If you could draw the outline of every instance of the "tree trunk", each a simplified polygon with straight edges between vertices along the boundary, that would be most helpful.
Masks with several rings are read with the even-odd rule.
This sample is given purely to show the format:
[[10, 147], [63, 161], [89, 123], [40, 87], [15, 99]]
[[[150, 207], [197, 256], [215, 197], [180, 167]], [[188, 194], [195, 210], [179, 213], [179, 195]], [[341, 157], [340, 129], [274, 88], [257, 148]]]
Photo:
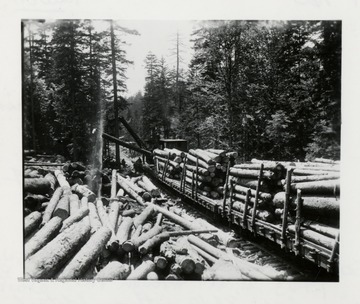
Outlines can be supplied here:
[[340, 195], [340, 181], [339, 179], [337, 180], [331, 180], [319, 181], [305, 182], [293, 184], [291, 186], [291, 191], [296, 192], [297, 190], [301, 190], [302, 194], [323, 195], [323, 196], [330, 195]]
[[139, 215], [134, 218], [134, 226], [137, 227], [140, 225], [144, 224], [147, 220], [153, 216], [155, 212], [154, 205], [150, 205], [146, 207]]
[[84, 196], [88, 198], [88, 202], [93, 202], [96, 200], [96, 196], [87, 186], [75, 184], [71, 188], [71, 190], [78, 194], [82, 196]]
[[53, 217], [56, 216], [58, 216], [64, 220], [69, 217], [70, 213], [70, 196], [68, 195], [64, 195], [59, 201], [53, 213]]
[[91, 234], [93, 234], [102, 227], [102, 225], [98, 214], [97, 209], [94, 203], [90, 203], [88, 204], [89, 212], [89, 217], [91, 229]]
[[128, 181], [119, 174], [117, 174], [117, 180], [120, 186], [132, 197], [141, 205], [145, 205], [145, 203], [143, 199], [132, 189], [130, 184], [129, 181]]

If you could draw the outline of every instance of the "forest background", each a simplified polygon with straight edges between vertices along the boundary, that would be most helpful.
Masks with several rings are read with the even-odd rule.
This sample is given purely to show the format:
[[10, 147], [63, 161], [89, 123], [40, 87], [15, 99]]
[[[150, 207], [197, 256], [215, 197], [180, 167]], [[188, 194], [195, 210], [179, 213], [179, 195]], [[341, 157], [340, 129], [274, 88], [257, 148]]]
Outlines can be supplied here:
[[[193, 56], [189, 66], [185, 69], [168, 67], [168, 58], [159, 58], [150, 52], [144, 59], [147, 73], [145, 87], [142, 92], [126, 98], [126, 70], [130, 64], [124, 46], [129, 35], [139, 35], [137, 31], [123, 27], [120, 22], [103, 21], [108, 25], [98, 30], [91, 20], [81, 20], [45, 21], [25, 20], [22, 24], [23, 40], [23, 148], [56, 153], [77, 160], [87, 161], [90, 157], [94, 139], [93, 132], [102, 129], [98, 117], [104, 117], [104, 130], [116, 136], [113, 123], [116, 112], [127, 119], [138, 134], [153, 148], [157, 146], [160, 138], [183, 138], [188, 140], [190, 148], [223, 148], [237, 151], [243, 160], [254, 158], [285, 160], [302, 160], [317, 157], [340, 159], [341, 103], [341, 21], [200, 21], [192, 36]], [[176, 56], [179, 62], [181, 45], [178, 40]], [[125, 129], [117, 134], [131, 140]]]

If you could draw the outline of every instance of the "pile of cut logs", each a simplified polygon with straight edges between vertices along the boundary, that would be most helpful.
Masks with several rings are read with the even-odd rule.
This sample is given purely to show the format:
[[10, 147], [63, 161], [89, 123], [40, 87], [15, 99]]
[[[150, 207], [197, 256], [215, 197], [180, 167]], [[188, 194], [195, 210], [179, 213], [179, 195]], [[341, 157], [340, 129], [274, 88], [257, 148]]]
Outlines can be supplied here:
[[253, 159], [250, 163], [236, 165], [229, 170], [230, 178], [226, 188], [230, 202], [229, 208], [251, 215], [255, 209], [257, 219], [285, 226], [289, 232], [294, 233], [298, 231], [301, 236], [315, 243], [332, 250], [338, 240], [339, 230], [340, 186], [340, 162], [324, 159], [316, 159], [312, 162], [278, 162]]
[[196, 191], [201, 195], [215, 199], [222, 197], [224, 190], [223, 186], [225, 181], [227, 171], [231, 164], [237, 156], [237, 152], [226, 152], [225, 150], [211, 149], [204, 150], [200, 149], [190, 149], [188, 153], [175, 149], [169, 149], [165, 148], [164, 150], [156, 149], [154, 151], [156, 167], [160, 175], [181, 180], [182, 185], [186, 184], [190, 188], [196, 188]]
[[[36, 279], [95, 279], [102, 280], [125, 279], [131, 280], [142, 279], [154, 280], [163, 279], [212, 279], [257, 280], [286, 279], [285, 274], [272, 268], [256, 265], [234, 255], [230, 249], [236, 244], [236, 240], [229, 234], [221, 231], [204, 220], [191, 221], [159, 205], [166, 200], [157, 187], [147, 177], [127, 178], [112, 170], [111, 175], [107, 177], [110, 182], [110, 194], [108, 198], [94, 194], [98, 186], [91, 187], [93, 181], [100, 177], [106, 180], [103, 171], [87, 180], [91, 185], [81, 185], [87, 175], [85, 167], [78, 163], [64, 165], [63, 170], [28, 169], [26, 173], [24, 190], [25, 196], [25, 206], [28, 214], [24, 220], [25, 250], [25, 277]], [[221, 265], [231, 265], [232, 271], [226, 273]], [[42, 197], [31, 200], [29, 198], [37, 195]], [[225, 252], [219, 246], [227, 248]]]

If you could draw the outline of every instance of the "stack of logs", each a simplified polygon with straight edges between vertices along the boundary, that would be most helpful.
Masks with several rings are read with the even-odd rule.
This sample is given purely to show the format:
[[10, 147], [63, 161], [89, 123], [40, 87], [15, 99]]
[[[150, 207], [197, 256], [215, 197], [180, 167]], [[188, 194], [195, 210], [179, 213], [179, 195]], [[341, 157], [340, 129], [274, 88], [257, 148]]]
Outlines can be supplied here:
[[190, 149], [188, 153], [175, 149], [169, 149], [165, 148], [164, 150], [156, 149], [154, 150], [155, 160], [157, 171], [161, 177], [167, 177], [180, 180], [183, 188], [186, 184], [191, 190], [195, 188], [198, 193], [204, 196], [218, 199], [222, 197], [224, 190], [223, 186], [225, 181], [226, 175], [231, 163], [233, 163], [237, 156], [237, 152], [226, 152], [225, 150], [213, 149], [201, 150], [203, 149]]
[[[259, 266], [238, 257], [228, 250], [236, 245], [236, 240], [230, 235], [219, 230], [204, 220], [191, 221], [157, 204], [162, 201], [157, 199], [161, 195], [156, 187], [149, 179], [142, 177], [132, 180], [122, 176], [114, 170], [111, 173], [111, 189], [109, 198], [98, 197], [88, 186], [76, 184], [70, 185], [71, 175], [67, 178], [63, 170], [55, 170], [44, 177], [32, 177], [33, 181], [25, 180], [25, 190], [28, 195], [42, 195], [50, 199], [46, 205], [36, 210], [32, 209], [30, 214], [25, 217], [24, 229], [25, 241], [25, 277], [36, 279], [93, 279], [104, 280], [125, 279], [129, 280], [144, 279], [152, 280], [163, 279], [171, 280], [184, 279], [216, 279], [257, 280], [286, 279], [283, 273], [270, 268]], [[151, 202], [147, 202], [138, 193], [140, 187], [151, 196]], [[232, 265], [233, 272], [229, 278], [220, 265]], [[217, 246], [227, 247], [227, 251], [220, 250]], [[140, 207], [135, 211], [134, 204]]]
[[230, 177], [226, 189], [229, 200], [227, 209], [229, 213], [233, 209], [252, 216], [255, 208], [255, 217], [261, 220], [279, 225], [288, 232], [293, 233], [315, 243], [331, 250], [338, 241], [339, 230], [340, 184], [340, 162], [324, 159], [316, 159], [312, 162], [278, 162], [253, 159], [250, 163], [236, 165], [229, 170]]

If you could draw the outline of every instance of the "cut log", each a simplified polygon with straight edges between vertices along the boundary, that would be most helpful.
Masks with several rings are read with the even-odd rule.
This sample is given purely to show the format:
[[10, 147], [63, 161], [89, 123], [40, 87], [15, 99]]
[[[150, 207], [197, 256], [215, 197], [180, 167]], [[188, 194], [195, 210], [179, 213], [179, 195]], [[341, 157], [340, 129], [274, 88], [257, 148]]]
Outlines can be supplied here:
[[[328, 237], [309, 229], [300, 228], [300, 236], [314, 243], [324, 247], [331, 250], [333, 247], [335, 243], [335, 239], [331, 238]], [[288, 230], [293, 233], [295, 233], [295, 226], [293, 225], [288, 225]]]
[[97, 211], [96, 207], [94, 203], [89, 203], [88, 206], [89, 211], [89, 215], [91, 230], [91, 234], [93, 234], [102, 227], [102, 225]]
[[214, 264], [217, 260], [218, 259], [212, 256], [212, 255], [208, 253], [196, 246], [192, 244], [190, 244], [194, 250], [206, 260], [212, 264]]
[[163, 256], [155, 256], [154, 258], [154, 262], [156, 266], [157, 269], [163, 270], [167, 267], [168, 263], [167, 259]]
[[198, 149], [194, 150], [195, 149], [190, 149], [189, 152], [192, 155], [196, 157], [198, 157], [209, 165], [212, 165], [216, 163], [209, 155], [202, 150]]
[[302, 194], [323, 195], [323, 196], [330, 195], [339, 195], [340, 193], [340, 180], [324, 180], [322, 181], [316, 181], [308, 182], [296, 183], [291, 185], [291, 190], [294, 192], [298, 191], [296, 190], [301, 190]]
[[249, 280], [249, 278], [243, 274], [240, 267], [230, 261], [225, 261], [227, 260], [219, 259], [221, 260], [216, 260], [216, 261], [211, 268], [206, 269], [202, 277], [202, 279], [206, 281], [210, 280], [219, 281], [234, 281], [234, 280], [238, 281]]
[[176, 255], [175, 260], [176, 262], [181, 268], [182, 273], [188, 274], [192, 274], [194, 272], [195, 268], [195, 261], [188, 255]]
[[226, 150], [216, 149], [209, 149], [205, 150], [215, 154], [220, 155], [222, 157], [226, 156]]
[[68, 195], [64, 195], [59, 201], [53, 213], [53, 216], [58, 216], [64, 220], [69, 217], [70, 213], [70, 196]]
[[25, 249], [24, 258], [25, 260], [35, 253], [43, 247], [57, 235], [62, 225], [62, 219], [58, 217], [54, 217], [49, 221], [26, 243], [25, 244]]
[[54, 276], [60, 269], [76, 252], [88, 239], [90, 235], [90, 227], [84, 220], [73, 225], [68, 229], [56, 237], [41, 249], [31, 256], [25, 261], [25, 278], [46, 279], [53, 278]]
[[159, 225], [155, 224], [148, 232], [142, 234], [137, 238], [132, 239], [124, 243], [123, 242], [122, 248], [127, 252], [131, 252], [138, 249], [139, 247], [149, 239], [161, 233], [162, 229], [163, 228]]
[[34, 194], [40, 194], [45, 195], [51, 192], [51, 184], [48, 179], [44, 178], [25, 178], [24, 181], [24, 192], [26, 192]]
[[114, 170], [112, 170], [111, 188], [111, 193], [110, 197], [112, 200], [116, 199], [117, 182], [117, 172], [114, 168]]
[[112, 234], [111, 230], [106, 227], [103, 227], [97, 231], [71, 260], [61, 272], [58, 278], [61, 279], [76, 279], [80, 278], [86, 271], [89, 266], [98, 258], [104, 247], [109, 240]]
[[61, 187], [70, 188], [70, 184], [67, 181], [63, 171], [61, 170], [55, 170], [54, 173], [57, 180], [60, 186]]
[[[199, 181], [206, 182], [211, 182], [212, 178], [210, 176], [206, 176], [198, 174], [197, 177]], [[186, 173], [187, 176], [192, 179], [193, 174], [194, 173], [187, 170]], [[196, 179], [196, 174], [194, 174], [194, 175]]]
[[84, 196], [88, 198], [88, 202], [94, 202], [96, 198], [96, 196], [87, 186], [83, 185], [74, 184], [71, 188], [72, 191], [80, 195], [80, 196]]
[[42, 216], [40, 212], [36, 211], [34, 211], [24, 218], [24, 235], [25, 237], [29, 235], [37, 229], [40, 225], [42, 220]]
[[80, 208], [88, 208], [88, 199], [87, 197], [83, 197], [80, 202]]
[[[234, 192], [233, 194], [233, 198], [238, 201], [245, 203], [246, 199], [246, 195], [244, 195]], [[262, 208], [268, 204], [262, 200], [258, 200], [257, 206], [260, 208]], [[255, 198], [251, 197], [250, 196], [249, 202], [251, 206], [255, 203]]]
[[147, 206], [139, 215], [134, 218], [134, 226], [137, 227], [141, 224], [141, 225], [145, 223], [148, 219], [152, 217], [155, 213], [154, 205], [151, 204]]
[[218, 249], [203, 241], [196, 236], [190, 235], [188, 238], [189, 242], [215, 257], [219, 259], [223, 259], [226, 260], [231, 261], [241, 269], [241, 273], [247, 277], [253, 280], [268, 280], [272, 279], [276, 280], [280, 278], [283, 279], [283, 274], [270, 272], [265, 268], [261, 266], [257, 265], [251, 263], [229, 254], [222, 251]]
[[111, 261], [101, 270], [99, 272], [95, 277], [96, 280], [123, 280], [127, 278], [127, 277], [130, 273], [130, 267], [117, 261]]
[[[236, 177], [245, 178], [258, 178], [260, 171], [258, 170], [248, 170], [244, 169], [230, 168], [229, 174], [232, 176]], [[263, 173], [263, 177], [266, 178], [272, 178], [270, 177], [274, 174], [270, 171], [264, 171]]]
[[168, 274], [165, 278], [165, 280], [178, 280], [180, 279], [179, 276], [175, 275], [177, 274], [172, 273]]
[[201, 275], [204, 271], [206, 266], [206, 262], [192, 246], [189, 242], [188, 243], [187, 237], [179, 237], [176, 242], [177, 246], [184, 248], [186, 248], [187, 252], [187, 253], [192, 260], [194, 261], [195, 265], [194, 273]]
[[[194, 226], [198, 229], [204, 229], [215, 230], [217, 231], [212, 233], [217, 236], [221, 244], [225, 245], [225, 246], [230, 248], [234, 248], [238, 245], [238, 241], [232, 236], [230, 234], [223, 231], [219, 229], [205, 220], [201, 218], [198, 218], [193, 221]], [[203, 238], [204, 234], [199, 237]]]
[[[258, 180], [249, 179], [245, 179], [239, 178], [237, 180], [236, 178], [236, 183], [247, 188], [252, 188], [250, 189], [256, 190], [258, 185]], [[262, 181], [262, 183], [260, 186], [260, 187], [259, 191], [264, 192], [270, 192], [269, 189], [268, 185]]]
[[141, 187], [134, 182], [133, 181], [133, 180], [128, 177], [126, 179], [128, 183], [128, 185], [139, 195], [141, 196], [147, 191]]
[[112, 201], [110, 204], [110, 208], [108, 217], [109, 219], [109, 223], [111, 230], [115, 232], [116, 234], [117, 228], [117, 224], [120, 211], [121, 203], [117, 201]]
[[[315, 181], [334, 180], [341, 178], [339, 174], [329, 174], [327, 175], [318, 175], [300, 176], [294, 176], [291, 178], [291, 182], [294, 183], [310, 182]], [[283, 179], [282, 183], [285, 184], [285, 182]]]
[[296, 176], [313, 175], [327, 175], [332, 173], [334, 173], [329, 171], [311, 170], [307, 169], [303, 169], [295, 168], [293, 174]]
[[143, 227], [144, 226], [140, 225], [136, 228], [133, 226], [131, 233], [131, 238], [137, 238], [141, 235]]
[[[170, 159], [168, 164], [175, 169], [175, 170], [180, 168], [180, 164], [174, 161], [171, 160]], [[167, 158], [164, 158], [157, 156], [154, 158], [157, 159], [159, 162], [164, 164], [167, 163], [168, 159], [167, 161]]]
[[[201, 159], [199, 158], [198, 162], [199, 166], [200, 166], [206, 169], [211, 173], [211, 172], [215, 172], [216, 169], [214, 165], [211, 165], [207, 163]], [[197, 158], [189, 153], [187, 153], [187, 160], [195, 164], [196, 164], [197, 160]]]
[[[187, 169], [191, 171], [192, 172], [196, 172], [196, 166], [189, 165], [187, 164], [181, 163], [180, 166], [182, 169], [185, 165], [186, 169]], [[207, 169], [200, 167], [198, 167], [198, 170], [199, 174], [205, 176], [209, 176], [210, 174], [210, 173]]]
[[155, 263], [150, 260], [145, 260], [147, 261], [143, 261], [138, 267], [133, 270], [127, 278], [127, 280], [138, 280], [145, 279], [147, 275], [155, 270]]
[[132, 197], [141, 205], [145, 205], [145, 203], [143, 199], [131, 188], [131, 186], [128, 181], [119, 174], [117, 174], [117, 180], [120, 186]]
[[316, 158], [315, 157], [314, 162], [328, 164], [336, 164], [339, 162], [330, 159], [320, 158]]
[[307, 220], [302, 223], [303, 226], [314, 231], [324, 235], [331, 238], [335, 239], [337, 236], [339, 232], [339, 229], [337, 228], [332, 227], [313, 221]]
[[118, 228], [116, 236], [120, 246], [124, 243], [129, 239], [131, 230], [133, 223], [133, 219], [130, 217], [122, 217], [122, 220], [120, 225]]
[[215, 163], [220, 163], [221, 161], [221, 156], [218, 154], [211, 152], [207, 150], [196, 149], [201, 153], [204, 153], [210, 157]]
[[56, 189], [57, 181], [56, 177], [51, 173], [48, 173], [43, 177], [49, 181], [51, 190], [52, 190], [52, 192]]
[[61, 228], [60, 231], [61, 232], [68, 228], [69, 227], [73, 224], [80, 221], [81, 220], [86, 216], [89, 214], [89, 210], [87, 207], [83, 207], [77, 211], [78, 212], [74, 214], [64, 220]]
[[[260, 199], [265, 202], [271, 201], [272, 197], [271, 193], [259, 192], [259, 199]], [[246, 194], [249, 188], [239, 185], [234, 185], [234, 191], [235, 191], [239, 193]], [[253, 196], [255, 196], [256, 192], [256, 190], [250, 189], [250, 194]]]
[[75, 194], [71, 194], [69, 198], [69, 204], [70, 216], [74, 215], [74, 214], [78, 213], [79, 209], [80, 209], [79, 202], [79, 197]]
[[148, 273], [146, 277], [146, 280], [159, 280], [159, 277], [156, 272], [152, 271], [153, 272]]
[[43, 203], [49, 201], [48, 197], [45, 196], [40, 194], [27, 194], [25, 198], [24, 199], [24, 205], [25, 207], [30, 209], [35, 210], [39, 209], [42, 204]]
[[207, 233], [215, 231], [218, 229], [214, 230], [210, 230], [206, 229], [207, 230], [194, 230], [184, 231], [168, 232], [164, 232], [154, 236], [153, 237], [149, 239], [138, 248], [139, 252], [144, 255], [145, 254], [150, 252], [154, 247], [159, 246], [164, 242], [170, 239], [170, 237], [177, 236], [187, 235], [192, 234], [196, 234]]
[[[303, 201], [303, 215], [309, 219], [316, 219], [317, 217], [326, 219], [331, 220], [339, 218], [340, 205], [340, 201], [335, 198], [329, 197], [304, 196], [303, 196], [302, 195]], [[284, 204], [285, 198], [285, 192], [280, 192], [275, 195], [273, 199], [273, 203], [276, 208], [282, 208]], [[296, 205], [294, 199], [291, 202], [291, 207], [295, 209]]]
[[170, 158], [171, 160], [175, 158], [176, 154], [171, 151], [170, 149], [166, 151], [167, 150], [156, 149], [152, 152], [156, 155], [160, 157], [165, 158], [167, 159], [169, 156], [170, 154]]
[[41, 226], [45, 225], [51, 218], [54, 211], [63, 193], [63, 189], [60, 187], [58, 187], [53, 194], [44, 212], [42, 221]]
[[[256, 218], [261, 219], [259, 220], [265, 221], [271, 223], [274, 221], [274, 217], [272, 213], [267, 210], [256, 210]], [[237, 211], [239, 211], [242, 213], [244, 213], [245, 208], [245, 204], [241, 202], [236, 201], [235, 203], [234, 201], [232, 208]], [[253, 213], [253, 208], [248, 208], [248, 215], [250, 215], [250, 217]]]
[[142, 182], [144, 187], [145, 187], [146, 191], [148, 191], [151, 195], [153, 197], [160, 197], [160, 190], [153, 184], [149, 178], [144, 175], [142, 178]]
[[148, 223], [145, 223], [142, 227], [141, 233], [145, 233], [149, 231], [153, 226], [151, 222], [146, 222]]

